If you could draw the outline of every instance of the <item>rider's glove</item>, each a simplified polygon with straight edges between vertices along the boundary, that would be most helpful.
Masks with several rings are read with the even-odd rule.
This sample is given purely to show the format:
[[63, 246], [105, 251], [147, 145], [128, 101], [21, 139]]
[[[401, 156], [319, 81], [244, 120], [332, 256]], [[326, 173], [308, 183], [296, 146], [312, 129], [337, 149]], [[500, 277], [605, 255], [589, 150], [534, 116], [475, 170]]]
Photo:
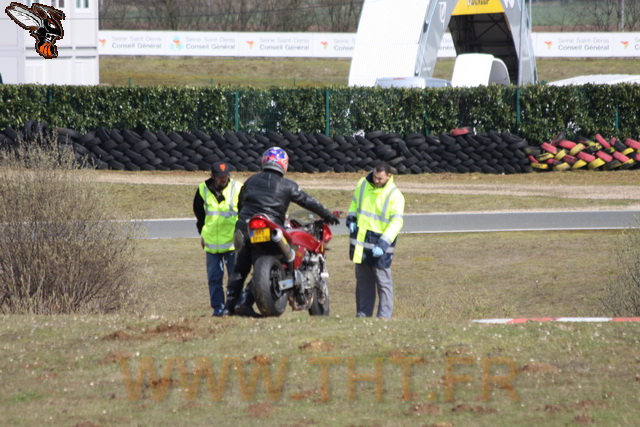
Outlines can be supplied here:
[[351, 234], [355, 233], [356, 229], [356, 223], [354, 222], [350, 222], [348, 225], [349, 230]]
[[330, 225], [338, 225], [340, 222], [337, 216], [332, 214], [324, 219], [324, 221]]
[[384, 253], [383, 249], [376, 245], [372, 250], [372, 255], [375, 257], [379, 257], [383, 255]]

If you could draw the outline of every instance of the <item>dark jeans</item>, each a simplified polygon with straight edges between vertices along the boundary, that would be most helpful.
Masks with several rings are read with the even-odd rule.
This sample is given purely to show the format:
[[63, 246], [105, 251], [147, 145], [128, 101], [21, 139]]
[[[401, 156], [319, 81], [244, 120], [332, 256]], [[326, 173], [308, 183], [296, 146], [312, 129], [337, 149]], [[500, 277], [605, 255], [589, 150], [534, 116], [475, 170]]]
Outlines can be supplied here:
[[206, 262], [210, 301], [211, 307], [215, 310], [222, 310], [225, 304], [225, 300], [223, 288], [224, 266], [226, 263], [227, 272], [229, 276], [234, 269], [235, 255], [233, 251], [229, 251], [230, 252], [212, 254], [214, 253], [206, 252]]

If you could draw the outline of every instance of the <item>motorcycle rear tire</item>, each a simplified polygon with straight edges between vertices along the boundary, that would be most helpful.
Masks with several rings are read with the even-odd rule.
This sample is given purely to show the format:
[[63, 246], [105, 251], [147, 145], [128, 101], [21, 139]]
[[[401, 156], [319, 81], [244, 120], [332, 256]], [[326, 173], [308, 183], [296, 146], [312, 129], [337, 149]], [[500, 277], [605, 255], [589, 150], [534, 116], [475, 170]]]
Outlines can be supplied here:
[[284, 270], [279, 259], [270, 255], [265, 255], [260, 257], [255, 261], [253, 277], [253, 291], [256, 304], [261, 314], [266, 317], [276, 317], [281, 315], [286, 309], [288, 299], [286, 292], [281, 292], [278, 287], [278, 281], [284, 279]]
[[313, 302], [311, 306], [308, 311], [310, 316], [329, 316], [330, 312], [330, 302], [329, 295], [325, 295], [325, 303], [321, 304], [318, 301], [318, 289], [314, 288]]

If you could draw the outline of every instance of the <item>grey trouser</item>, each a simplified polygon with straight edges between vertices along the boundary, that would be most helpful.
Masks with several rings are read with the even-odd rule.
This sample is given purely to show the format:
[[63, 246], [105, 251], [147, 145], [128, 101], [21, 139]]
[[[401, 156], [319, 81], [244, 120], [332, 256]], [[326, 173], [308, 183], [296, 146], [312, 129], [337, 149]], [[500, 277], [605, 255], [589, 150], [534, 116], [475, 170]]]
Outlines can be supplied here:
[[373, 314], [377, 292], [379, 300], [377, 313], [377, 317], [382, 318], [390, 318], [393, 311], [393, 285], [390, 268], [376, 268], [366, 264], [355, 264], [356, 286], [356, 301], [357, 317], [371, 317]]

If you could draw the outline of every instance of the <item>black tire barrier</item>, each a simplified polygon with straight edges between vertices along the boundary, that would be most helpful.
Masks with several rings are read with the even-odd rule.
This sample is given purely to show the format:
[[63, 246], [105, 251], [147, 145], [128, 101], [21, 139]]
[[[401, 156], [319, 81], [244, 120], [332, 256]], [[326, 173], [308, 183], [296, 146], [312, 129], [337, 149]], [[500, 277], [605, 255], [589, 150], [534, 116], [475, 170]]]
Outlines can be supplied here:
[[470, 127], [461, 127], [440, 135], [409, 134], [405, 136], [380, 130], [352, 136], [282, 132], [268, 131], [264, 134], [248, 135], [242, 132], [224, 131], [207, 132], [197, 129], [192, 132], [181, 131], [153, 132], [99, 128], [85, 134], [66, 128], [49, 129], [48, 124], [29, 120], [23, 128], [14, 129], [10, 127], [0, 132], [0, 150], [17, 146], [19, 141], [34, 143], [55, 135], [59, 144], [73, 151], [77, 162], [84, 167], [94, 167], [99, 169], [159, 171], [180, 170], [208, 170], [215, 161], [226, 161], [239, 171], [260, 171], [261, 155], [268, 147], [279, 146], [286, 150], [290, 158], [290, 170], [297, 172], [354, 172], [371, 169], [379, 159], [388, 161], [396, 174], [443, 173], [464, 173], [511, 174], [539, 171], [587, 169], [592, 170], [612, 170], [636, 167], [640, 159], [639, 142], [629, 138], [612, 138], [608, 141], [598, 134], [594, 139], [580, 138], [574, 142], [567, 140], [564, 133], [559, 133], [554, 139], [539, 146], [531, 145], [524, 139], [514, 134], [492, 130], [485, 134], [477, 133]]
[[[412, 133], [406, 136], [379, 130], [353, 136], [298, 133], [268, 131], [264, 134], [248, 135], [242, 132], [216, 131], [209, 133], [198, 129], [192, 132], [179, 131], [157, 132], [146, 130], [141, 133], [132, 130], [108, 129], [101, 127], [94, 131], [82, 134], [72, 129], [58, 128], [54, 130], [59, 143], [70, 146], [78, 163], [83, 166], [104, 169], [140, 171], [166, 170], [208, 170], [211, 164], [221, 160], [230, 163], [237, 171], [260, 171], [261, 155], [268, 147], [279, 146], [286, 150], [290, 158], [290, 170], [298, 172], [354, 172], [371, 169], [378, 160], [387, 160], [397, 174], [443, 173], [479, 173], [506, 174], [531, 172], [528, 154], [532, 151], [526, 140], [512, 134], [493, 131], [485, 135], [475, 133], [471, 127], [458, 128], [451, 133], [441, 133], [437, 136]], [[16, 146], [18, 141], [34, 142], [42, 132], [53, 135], [46, 124], [29, 120], [22, 129], [7, 128], [0, 133], [0, 149]]]

